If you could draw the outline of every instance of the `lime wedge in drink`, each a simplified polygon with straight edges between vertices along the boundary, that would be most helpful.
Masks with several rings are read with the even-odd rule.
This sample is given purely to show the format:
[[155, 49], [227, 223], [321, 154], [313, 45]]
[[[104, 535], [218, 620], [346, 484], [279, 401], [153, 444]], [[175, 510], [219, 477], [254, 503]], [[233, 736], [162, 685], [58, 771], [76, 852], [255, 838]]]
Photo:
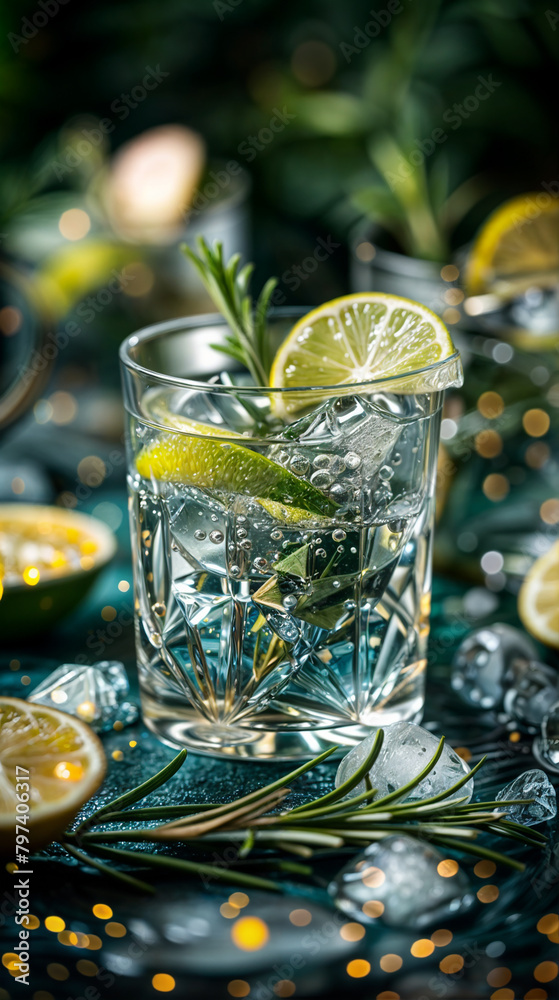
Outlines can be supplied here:
[[[308, 313], [296, 324], [277, 352], [270, 372], [270, 385], [275, 388], [287, 389], [356, 385], [374, 380], [391, 379], [390, 391], [419, 393], [438, 391], [462, 382], [460, 362], [448, 331], [441, 319], [423, 305], [400, 297], [381, 293], [358, 293], [333, 300]], [[318, 393], [271, 393], [272, 408], [277, 416], [287, 417], [317, 402]], [[429, 372], [431, 365], [448, 360], [450, 365]]]
[[215, 441], [219, 431], [207, 425], [190, 422], [191, 434], [164, 434], [141, 450], [136, 459], [136, 467], [141, 476], [147, 479], [178, 482], [207, 489], [247, 495], [302, 509], [313, 514], [333, 514], [337, 508], [336, 504], [315, 487], [261, 454], [239, 444]]

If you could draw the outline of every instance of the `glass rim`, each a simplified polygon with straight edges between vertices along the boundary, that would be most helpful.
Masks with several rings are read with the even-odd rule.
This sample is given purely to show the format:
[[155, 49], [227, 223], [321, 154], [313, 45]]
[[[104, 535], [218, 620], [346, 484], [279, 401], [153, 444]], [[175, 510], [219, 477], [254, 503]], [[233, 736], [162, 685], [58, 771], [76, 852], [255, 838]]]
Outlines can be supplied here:
[[[204, 313], [164, 321], [141, 328], [126, 337], [120, 344], [119, 353], [120, 363], [130, 372], [164, 385], [206, 392], [229, 394], [233, 391], [238, 395], [306, 393], [310, 394], [334, 392], [342, 393], [375, 389], [399, 385], [419, 376], [424, 376], [444, 369], [460, 362], [460, 353], [456, 348], [452, 355], [434, 363], [402, 373], [354, 383], [323, 384], [295, 387], [277, 387], [253, 385], [222, 385], [163, 373], [143, 366], [131, 356], [131, 351], [140, 344], [177, 331], [185, 331], [212, 326], [228, 327], [226, 319], [219, 313]], [[287, 307], [271, 309], [269, 316], [270, 321], [292, 318], [297, 319], [311, 312], [312, 308]], [[431, 388], [431, 392], [443, 391]]]

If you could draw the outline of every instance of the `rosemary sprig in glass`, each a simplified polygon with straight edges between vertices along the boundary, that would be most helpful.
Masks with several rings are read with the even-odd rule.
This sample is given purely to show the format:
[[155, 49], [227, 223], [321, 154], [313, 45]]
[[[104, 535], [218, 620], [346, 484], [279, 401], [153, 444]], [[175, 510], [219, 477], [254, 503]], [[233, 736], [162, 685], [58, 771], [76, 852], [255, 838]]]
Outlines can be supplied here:
[[[530, 803], [531, 799], [466, 803], [466, 796], [449, 799], [483, 766], [485, 757], [475, 767], [442, 793], [419, 801], [402, 802], [434, 768], [444, 749], [444, 736], [431, 760], [416, 777], [390, 794], [377, 798], [374, 786], [352, 797], [351, 793], [363, 779], [370, 785], [368, 776], [380, 752], [385, 734], [380, 729], [368, 756], [346, 782], [322, 796], [296, 808], [281, 810], [283, 801], [290, 791], [290, 784], [328, 758], [338, 748], [334, 747], [275, 781], [230, 803], [161, 805], [133, 809], [129, 808], [168, 780], [184, 762], [186, 751], [181, 751], [163, 770], [133, 790], [104, 805], [74, 830], [66, 832], [62, 845], [75, 857], [125, 881], [130, 887], [151, 892], [150, 886], [88, 855], [90, 851], [112, 861], [165, 868], [191, 875], [219, 879], [236, 885], [279, 891], [282, 884], [245, 870], [252, 860], [247, 858], [255, 847], [310, 858], [317, 850], [334, 850], [347, 847], [362, 848], [391, 834], [404, 833], [446, 848], [460, 850], [523, 871], [524, 863], [476, 842], [480, 832], [492, 833], [541, 849], [547, 839], [534, 829], [507, 820], [507, 805]], [[204, 849], [219, 843], [233, 843], [239, 847], [237, 864], [224, 868], [198, 861], [111, 846], [124, 842], [181, 843]], [[303, 875], [312, 874], [312, 868], [284, 860], [281, 856], [254, 859], [254, 867], [264, 869], [270, 867]], [[123, 821], [134, 825], [116, 829], [99, 829], [109, 824]], [[164, 822], [138, 826], [156, 819]]]
[[213, 302], [227, 321], [230, 329], [223, 344], [213, 344], [213, 348], [226, 354], [243, 364], [250, 372], [256, 385], [263, 387], [269, 385], [269, 374], [272, 357], [267, 328], [267, 316], [271, 297], [277, 283], [277, 278], [270, 278], [265, 284], [255, 305], [248, 290], [254, 266], [251, 262], [240, 269], [240, 254], [236, 254], [224, 263], [222, 243], [216, 242], [212, 249], [201, 236], [197, 238], [198, 254], [186, 245], [182, 245], [182, 250], [197, 270]]

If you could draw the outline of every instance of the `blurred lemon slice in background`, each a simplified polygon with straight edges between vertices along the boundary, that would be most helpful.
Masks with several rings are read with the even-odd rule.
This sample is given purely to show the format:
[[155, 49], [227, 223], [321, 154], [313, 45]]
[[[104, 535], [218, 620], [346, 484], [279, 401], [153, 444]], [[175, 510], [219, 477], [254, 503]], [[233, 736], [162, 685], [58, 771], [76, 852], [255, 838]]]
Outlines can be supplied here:
[[518, 602], [519, 615], [526, 629], [542, 642], [555, 648], [559, 648], [559, 542], [556, 542], [548, 553], [538, 559], [527, 574], [520, 591]]

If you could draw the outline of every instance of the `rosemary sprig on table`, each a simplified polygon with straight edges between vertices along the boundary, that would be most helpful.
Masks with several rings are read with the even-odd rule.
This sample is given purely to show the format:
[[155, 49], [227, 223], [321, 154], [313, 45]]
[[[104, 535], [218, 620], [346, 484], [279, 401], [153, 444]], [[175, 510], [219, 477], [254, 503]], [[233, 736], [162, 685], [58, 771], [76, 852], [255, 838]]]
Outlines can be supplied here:
[[[380, 752], [385, 734], [380, 729], [368, 756], [346, 782], [322, 796], [296, 808], [277, 811], [290, 791], [289, 784], [328, 758], [338, 748], [334, 747], [275, 781], [230, 803], [161, 805], [133, 809], [129, 807], [169, 780], [186, 758], [186, 749], [152, 778], [101, 807], [72, 831], [67, 831], [62, 844], [74, 857], [124, 881], [132, 888], [153, 892], [150, 886], [89, 855], [90, 851], [112, 861], [164, 868], [247, 887], [279, 891], [281, 884], [245, 870], [254, 861], [248, 857], [256, 847], [311, 859], [314, 852], [349, 847], [362, 848], [393, 833], [404, 833], [449, 849], [460, 850], [522, 871], [524, 863], [476, 842], [480, 832], [490, 832], [540, 849], [547, 841], [541, 833], [507, 819], [506, 805], [530, 803], [532, 799], [467, 803], [466, 796], [448, 800], [482, 767], [485, 757], [475, 767], [442, 793], [419, 801], [401, 802], [432, 771], [444, 750], [444, 736], [431, 760], [416, 777], [395, 791], [379, 798], [368, 777]], [[238, 862], [225, 868], [198, 861], [109, 845], [124, 842], [178, 843], [205, 849], [222, 842], [238, 845]], [[254, 859], [256, 869], [270, 867], [302, 875], [312, 875], [312, 868], [270, 856]], [[166, 822], [115, 829], [98, 829], [106, 825], [124, 821], [134, 824], [144, 824], [152, 819]], [[364, 792], [351, 796], [351, 792], [363, 780], [369, 785]]]
[[224, 343], [211, 345], [216, 349], [242, 363], [250, 372], [257, 386], [268, 386], [271, 361], [271, 352], [266, 323], [270, 300], [277, 283], [277, 278], [270, 278], [264, 286], [255, 305], [248, 291], [254, 265], [249, 263], [240, 269], [240, 254], [233, 255], [228, 262], [224, 263], [222, 243], [216, 242], [212, 249], [201, 236], [197, 238], [198, 254], [186, 245], [182, 245], [182, 250], [195, 267], [213, 302], [229, 324], [230, 333], [226, 335]]

